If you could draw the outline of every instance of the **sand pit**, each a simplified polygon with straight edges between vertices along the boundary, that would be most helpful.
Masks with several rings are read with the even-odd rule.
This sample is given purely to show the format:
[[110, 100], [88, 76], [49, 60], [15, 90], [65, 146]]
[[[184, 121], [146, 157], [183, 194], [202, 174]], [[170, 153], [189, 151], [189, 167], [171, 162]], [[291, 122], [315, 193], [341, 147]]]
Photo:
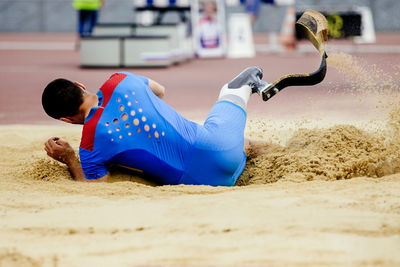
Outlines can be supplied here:
[[[375, 109], [387, 110], [384, 119], [372, 117], [367, 120], [350, 123], [344, 119], [322, 116], [318, 113], [304, 114], [300, 117], [282, 120], [265, 115], [249, 116], [246, 136], [264, 143], [253, 147], [244, 173], [236, 187], [182, 186], [159, 186], [129, 172], [116, 168], [111, 169], [112, 178], [109, 183], [81, 183], [72, 181], [68, 171], [64, 166], [46, 157], [42, 144], [51, 136], [58, 136], [68, 140], [75, 149], [79, 146], [81, 127], [59, 124], [51, 126], [9, 125], [0, 126], [0, 266], [138, 266], [215, 265], [232, 266], [398, 266], [400, 262], [400, 145], [400, 117], [396, 97], [399, 92], [396, 82], [392, 79], [391, 90], [379, 91]], [[361, 93], [354, 89], [370, 76], [365, 76], [348, 87], [358, 97], [352, 100], [356, 106], [368, 94], [376, 94], [382, 87], [363, 84], [368, 90]], [[357, 64], [349, 57], [353, 69]], [[360, 68], [357, 77], [364, 72]], [[258, 156], [259, 149], [265, 152]]]
[[[361, 265], [394, 266], [400, 263], [399, 251], [400, 245], [400, 174], [382, 176], [372, 172], [371, 178], [365, 176], [364, 169], [350, 168], [346, 160], [358, 154], [344, 153], [343, 159], [335, 157], [337, 151], [354, 150], [361, 156], [353, 162], [369, 162], [375, 166], [385, 158], [374, 158], [381, 142], [375, 143], [377, 137], [352, 126], [336, 126], [328, 129], [298, 130], [284, 147], [276, 144], [265, 154], [251, 159], [245, 173], [257, 174], [247, 181], [248, 186], [224, 187], [194, 186], [154, 186], [129, 173], [113, 170], [111, 183], [81, 183], [72, 181], [65, 167], [47, 158], [41, 147], [49, 132], [69, 139], [77, 147], [80, 129], [61, 126], [14, 126], [12, 130], [7, 127], [0, 127], [1, 188], [0, 231], [1, 241], [0, 262], [5, 266], [81, 266], [192, 265], [273, 265], [314, 266]], [[378, 150], [385, 156], [384, 148]], [[308, 147], [313, 153], [307, 152]], [[267, 164], [273, 158], [273, 163]]]

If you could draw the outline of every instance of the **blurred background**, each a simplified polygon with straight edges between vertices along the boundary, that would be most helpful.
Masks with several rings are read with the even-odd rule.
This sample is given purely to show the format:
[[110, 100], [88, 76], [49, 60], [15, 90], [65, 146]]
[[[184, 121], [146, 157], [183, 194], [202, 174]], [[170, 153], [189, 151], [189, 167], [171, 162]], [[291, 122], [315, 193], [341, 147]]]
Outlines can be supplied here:
[[[400, 0], [349, 0], [345, 1], [323, 0], [117, 0], [104, 0], [102, 7], [98, 9], [98, 18], [92, 34], [78, 35], [78, 5], [97, 0], [0, 0], [0, 124], [19, 123], [48, 123], [53, 121], [43, 113], [40, 98], [43, 88], [51, 80], [60, 77], [83, 82], [92, 91], [96, 91], [111, 74], [118, 71], [127, 71], [152, 78], [161, 83], [169, 90], [165, 100], [181, 113], [198, 118], [197, 114], [204, 114], [213, 105], [222, 85], [248, 66], [255, 65], [263, 67], [265, 80], [273, 81], [286, 74], [314, 72], [320, 63], [320, 55], [308, 41], [295, 38], [295, 20], [307, 9], [313, 9], [324, 13], [327, 17], [330, 36], [327, 46], [328, 55], [332, 60], [337, 51], [359, 56], [370, 66], [378, 65], [397, 80], [400, 51]], [[278, 116], [304, 113], [308, 110], [330, 107], [329, 112], [336, 113], [347, 108], [352, 111], [345, 116], [353, 115], [358, 118], [366, 114], [373, 102], [354, 103], [343, 101], [343, 95], [335, 95], [336, 101], [326, 91], [336, 87], [344, 92], [346, 88], [352, 88], [353, 77], [347, 78], [330, 67], [324, 82], [317, 86], [287, 89], [269, 101], [268, 105], [256, 98], [251, 99], [252, 110]], [[337, 65], [346, 65], [345, 60], [339, 58]], [[200, 56], [209, 58], [201, 61]], [[349, 92], [349, 99], [355, 98]]]
[[[71, 0], [0, 0], [0, 32], [74, 32], [76, 28], [76, 16], [75, 11], [72, 7]], [[352, 7], [359, 6], [366, 6], [370, 7], [373, 15], [376, 31], [400, 31], [400, 1], [396, 0], [343, 0], [339, 1], [333, 0], [297, 0], [295, 3], [296, 8], [307, 8], [320, 7], [347, 10]], [[134, 22], [135, 18], [134, 1], [130, 0], [106, 0], [99, 18], [99, 22]], [[262, 32], [271, 30], [269, 20], [271, 9], [283, 16], [286, 7], [275, 7], [271, 5], [261, 4], [259, 13], [260, 12], [254, 27], [254, 32]], [[227, 14], [243, 10], [243, 6], [229, 3], [233, 1], [227, 1]], [[177, 19], [175, 14], [167, 14], [166, 21], [173, 21]]]

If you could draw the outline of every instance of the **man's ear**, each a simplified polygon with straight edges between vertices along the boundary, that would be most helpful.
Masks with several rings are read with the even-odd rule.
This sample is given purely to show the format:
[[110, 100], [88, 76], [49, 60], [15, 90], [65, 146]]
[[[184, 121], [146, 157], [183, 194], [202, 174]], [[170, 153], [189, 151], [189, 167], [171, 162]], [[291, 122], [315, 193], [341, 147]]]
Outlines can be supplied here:
[[72, 125], [73, 121], [71, 118], [72, 117], [62, 117], [58, 120], [60, 120], [67, 123], [71, 123]]
[[73, 83], [84, 90], [86, 90], [86, 88], [83, 84], [76, 81]]

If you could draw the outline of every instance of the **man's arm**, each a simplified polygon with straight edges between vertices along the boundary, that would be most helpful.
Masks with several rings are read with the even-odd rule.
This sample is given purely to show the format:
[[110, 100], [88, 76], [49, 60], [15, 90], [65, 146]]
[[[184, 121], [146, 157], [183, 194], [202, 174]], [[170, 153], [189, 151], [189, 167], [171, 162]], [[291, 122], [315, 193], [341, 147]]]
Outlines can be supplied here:
[[107, 182], [108, 174], [98, 179], [91, 180], [85, 179], [85, 177], [81, 165], [72, 148], [69, 143], [62, 140], [57, 137], [51, 137], [45, 144], [45, 150], [47, 153], [47, 155], [58, 161], [67, 165], [72, 176], [74, 180], [79, 181], [88, 181], [103, 182]]
[[149, 79], [148, 78], [149, 84], [149, 86], [153, 93], [161, 99], [163, 99], [163, 98], [165, 94], [165, 87], [153, 80]]

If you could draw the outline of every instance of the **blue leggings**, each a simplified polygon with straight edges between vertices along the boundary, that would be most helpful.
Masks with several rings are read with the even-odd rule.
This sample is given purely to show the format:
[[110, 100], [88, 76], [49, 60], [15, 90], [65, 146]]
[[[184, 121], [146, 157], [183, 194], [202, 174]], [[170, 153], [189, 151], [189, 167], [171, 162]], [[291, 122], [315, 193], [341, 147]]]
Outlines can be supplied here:
[[184, 174], [179, 183], [190, 184], [200, 184], [228, 186], [234, 185], [237, 179], [243, 171], [245, 166], [246, 158], [243, 150], [244, 146], [244, 130], [246, 122], [246, 113], [240, 106], [228, 101], [219, 101], [213, 107], [203, 125], [198, 126], [194, 151]]
[[89, 36], [92, 34], [94, 26], [95, 26], [97, 22], [98, 12], [97, 10], [79, 10], [78, 13], [78, 32], [81, 37], [84, 36]]

